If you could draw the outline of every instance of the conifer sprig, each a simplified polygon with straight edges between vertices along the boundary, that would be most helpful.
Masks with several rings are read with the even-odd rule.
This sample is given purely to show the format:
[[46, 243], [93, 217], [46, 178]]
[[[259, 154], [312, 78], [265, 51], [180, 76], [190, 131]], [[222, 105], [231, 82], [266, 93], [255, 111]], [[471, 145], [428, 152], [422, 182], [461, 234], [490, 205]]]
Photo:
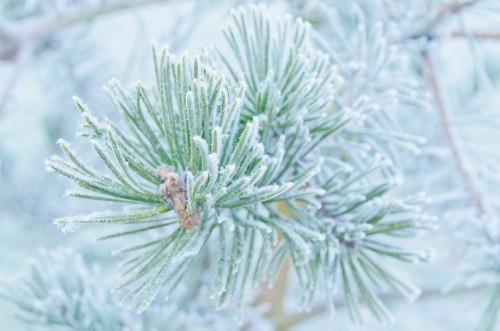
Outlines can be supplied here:
[[[82, 224], [97, 223], [127, 225], [127, 230], [105, 235], [101, 239], [134, 235], [139, 241], [115, 253], [128, 256], [123, 263], [125, 280], [114, 289], [124, 293], [122, 302], [143, 312], [162, 288], [169, 297], [186, 278], [200, 256], [217, 254], [217, 261], [213, 268], [209, 296], [223, 306], [232, 301], [242, 302], [249, 292], [264, 280], [272, 287], [285, 260], [290, 258], [302, 284], [305, 308], [311, 305], [316, 287], [323, 279], [327, 297], [331, 301], [335, 287], [342, 287], [354, 320], [360, 320], [356, 296], [360, 292], [374, 314], [382, 320], [389, 320], [389, 314], [374, 291], [387, 287], [412, 298], [417, 290], [396, 278], [374, 259], [378, 254], [409, 262], [427, 259], [427, 255], [386, 242], [388, 237], [413, 235], [420, 230], [427, 229], [430, 218], [423, 216], [417, 207], [418, 197], [391, 200], [385, 197], [394, 184], [395, 171], [386, 157], [377, 156], [369, 138], [360, 142], [360, 137], [370, 136], [368, 131], [354, 132], [348, 121], [359, 116], [370, 117], [373, 106], [372, 102], [347, 90], [331, 58], [316, 50], [311, 38], [309, 25], [298, 19], [269, 17], [262, 7], [235, 11], [225, 33], [229, 51], [216, 48], [215, 54], [208, 52], [201, 57], [184, 55], [178, 58], [152, 45], [156, 81], [152, 89], [139, 85], [128, 92], [114, 80], [107, 89], [120, 113], [125, 126], [96, 119], [79, 99], [74, 99], [85, 120], [80, 136], [88, 139], [107, 170], [100, 172], [82, 161], [64, 140], [58, 141], [67, 158], [54, 157], [47, 162], [48, 169], [70, 178], [84, 190], [68, 192], [73, 196], [127, 204], [122, 210], [99, 212], [56, 219], [55, 223], [65, 231], [71, 231]], [[393, 134], [393, 141], [408, 140], [408, 136]], [[382, 130], [384, 122], [377, 122], [377, 129]], [[346, 94], [355, 98], [348, 104]]]
[[109, 283], [108, 279], [103, 280], [102, 271], [97, 265], [88, 265], [81, 255], [66, 247], [60, 247], [51, 251], [41, 250], [30, 262], [29, 269], [14, 281], [3, 285], [0, 296], [18, 308], [16, 313], [20, 319], [38, 330], [49, 330], [60, 329], [78, 331], [109, 331], [132, 330], [150, 331], [159, 330], [212, 330], [217, 329], [238, 330], [237, 324], [231, 316], [222, 312], [215, 312], [209, 306], [207, 301], [199, 300], [193, 300], [188, 307], [179, 307], [180, 300], [174, 303], [155, 302], [143, 317], [119, 306], [115, 296], [110, 293], [108, 287]]
[[[102, 212], [56, 219], [55, 223], [65, 231], [73, 231], [77, 225], [88, 223], [142, 224], [129, 231], [104, 236], [110, 238], [168, 228], [167, 233], [159, 239], [137, 246], [138, 254], [126, 263], [126, 281], [116, 289], [130, 289], [123, 301], [144, 310], [162, 287], [176, 287], [215, 230], [220, 233], [235, 226], [233, 245], [245, 244], [255, 245], [253, 237], [259, 235], [251, 228], [257, 226], [269, 242], [276, 241], [269, 236], [277, 237], [276, 230], [284, 227], [279, 220], [266, 224], [252, 216], [247, 209], [259, 210], [255, 204], [270, 203], [282, 199], [300, 198], [309, 192], [302, 187], [319, 169], [320, 161], [301, 169], [301, 173], [293, 174], [288, 169], [297, 169], [297, 162], [283, 163], [283, 146], [278, 146], [273, 155], [267, 154], [264, 145], [259, 142], [259, 119], [255, 117], [248, 121], [241, 120], [239, 96], [244, 89], [241, 85], [229, 85], [224, 76], [216, 74], [214, 69], [202, 63], [198, 58], [190, 59], [185, 55], [178, 60], [165, 50], [159, 52], [154, 48], [155, 69], [157, 76], [157, 91], [148, 91], [139, 84], [130, 92], [123, 90], [116, 81], [107, 88], [127, 125], [125, 129], [95, 118], [80, 100], [74, 99], [85, 120], [81, 136], [88, 138], [94, 150], [107, 168], [107, 173], [96, 171], [77, 157], [67, 142], [60, 139], [59, 143], [69, 161], [55, 157], [47, 162], [47, 167], [70, 178], [87, 191], [69, 194], [77, 196], [116, 202], [130, 202], [145, 205], [140, 208]], [[230, 250], [240, 255], [232, 257], [233, 267], [243, 259], [248, 259], [246, 268], [253, 268], [251, 248]], [[286, 228], [303, 248], [304, 239], [291, 227]], [[230, 280], [239, 270], [234, 270], [231, 275], [216, 275]], [[180, 228], [176, 228], [173, 218], [177, 218]], [[263, 267], [265, 261], [255, 268]], [[314, 189], [310, 194], [318, 194]]]

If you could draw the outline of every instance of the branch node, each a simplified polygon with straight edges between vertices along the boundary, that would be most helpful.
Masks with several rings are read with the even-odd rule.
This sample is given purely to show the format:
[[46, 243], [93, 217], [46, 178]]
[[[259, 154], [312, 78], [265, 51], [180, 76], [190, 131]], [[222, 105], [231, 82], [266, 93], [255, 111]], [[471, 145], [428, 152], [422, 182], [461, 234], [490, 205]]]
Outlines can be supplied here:
[[184, 229], [194, 229], [200, 224], [198, 208], [196, 207], [193, 213], [189, 214], [187, 211], [187, 191], [184, 184], [179, 175], [170, 168], [166, 166], [161, 166], [157, 168], [157, 173], [162, 183], [160, 186], [160, 192], [166, 196], [171, 202], [173, 207], [179, 218], [179, 225]]

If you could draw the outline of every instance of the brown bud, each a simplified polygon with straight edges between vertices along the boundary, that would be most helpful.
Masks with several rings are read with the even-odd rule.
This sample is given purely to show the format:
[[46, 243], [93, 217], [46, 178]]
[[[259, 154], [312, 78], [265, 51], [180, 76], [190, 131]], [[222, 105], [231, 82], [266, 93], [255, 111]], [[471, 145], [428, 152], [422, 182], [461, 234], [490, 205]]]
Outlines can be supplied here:
[[169, 187], [166, 183], [160, 185], [160, 193], [165, 194], [163, 195], [169, 196], [170, 194]]
[[168, 174], [169, 173], [173, 171], [168, 167], [166, 166], [159, 166], [156, 170], [157, 175], [159, 176], [161, 181], [165, 181]]
[[191, 214], [187, 213], [186, 209], [188, 201], [187, 200], [187, 193], [179, 175], [170, 168], [166, 166], [161, 166], [157, 168], [157, 173], [163, 183], [159, 187], [160, 192], [170, 199], [172, 206], [179, 218], [179, 225], [185, 229], [191, 229], [196, 228], [199, 224], [199, 213], [197, 209]]

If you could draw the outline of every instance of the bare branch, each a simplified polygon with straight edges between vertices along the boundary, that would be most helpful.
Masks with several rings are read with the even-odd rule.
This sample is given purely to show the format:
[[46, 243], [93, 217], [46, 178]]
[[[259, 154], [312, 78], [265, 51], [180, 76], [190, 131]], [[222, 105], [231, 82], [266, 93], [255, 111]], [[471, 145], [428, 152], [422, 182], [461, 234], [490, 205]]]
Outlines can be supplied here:
[[129, 9], [154, 3], [163, 2], [168, 0], [127, 0], [125, 1], [115, 1], [83, 11], [75, 11], [62, 18], [45, 18], [33, 20], [28, 22], [24, 25], [22, 33], [23, 37], [29, 40], [39, 40], [47, 37], [67, 28], [99, 17], [105, 15]]
[[124, 1], [115, 1], [86, 10], [82, 11], [75, 11], [68, 13], [66, 17], [53, 17], [31, 18], [18, 22], [8, 22], [0, 17], [0, 60], [9, 61], [15, 61], [17, 54], [23, 45], [33, 43], [44, 39], [58, 32], [75, 25], [92, 20], [101, 16], [140, 6], [167, 1], [168, 0], [128, 0]]
[[0, 17], [0, 60], [5, 61], [14, 61], [21, 47], [21, 42], [20, 38], [15, 31], [14, 27], [6, 21]]
[[[498, 40], [500, 40], [500, 31], [472, 31], [468, 33], [468, 34], [477, 39]], [[467, 34], [463, 31], [454, 31], [452, 34], [453, 37], [465, 37]]]
[[421, 37], [430, 36], [435, 29], [448, 17], [452, 14], [455, 14], [460, 12], [466, 8], [470, 7], [480, 2], [482, 0], [471, 0], [462, 2], [457, 1], [443, 5], [437, 12], [434, 16], [426, 25], [416, 32], [406, 37], [402, 38], [402, 41], [414, 39], [417, 39]]
[[485, 207], [480, 194], [465, 164], [465, 160], [452, 126], [449, 117], [441, 92], [434, 67], [429, 55], [425, 53], [422, 58], [422, 66], [424, 77], [427, 80], [434, 95], [436, 105], [439, 111], [441, 125], [460, 174], [464, 183], [466, 189], [470, 196], [472, 202], [481, 216], [487, 213], [487, 209]]
[[0, 95], [0, 114], [4, 111], [24, 68], [31, 49], [31, 45], [69, 27], [94, 19], [100, 16], [117, 12], [136, 7], [159, 2], [168, 1], [166, 0], [128, 0], [124, 1], [115, 1], [89, 9], [85, 11], [75, 11], [62, 18], [61, 17], [41, 18], [31, 18], [24, 21], [16, 22], [8, 22], [0, 16], [0, 60], [15, 63], [12, 73], [5, 83], [5, 86]]
[[286, 259], [276, 281], [275, 286], [271, 289], [268, 288], [267, 285], [262, 285], [260, 293], [254, 301], [252, 305], [257, 306], [263, 303], [270, 303], [271, 308], [266, 314], [267, 317], [278, 321], [278, 325], [280, 320], [284, 319], [288, 319], [284, 310], [284, 305], [289, 276], [291, 269], [291, 263], [289, 259]]

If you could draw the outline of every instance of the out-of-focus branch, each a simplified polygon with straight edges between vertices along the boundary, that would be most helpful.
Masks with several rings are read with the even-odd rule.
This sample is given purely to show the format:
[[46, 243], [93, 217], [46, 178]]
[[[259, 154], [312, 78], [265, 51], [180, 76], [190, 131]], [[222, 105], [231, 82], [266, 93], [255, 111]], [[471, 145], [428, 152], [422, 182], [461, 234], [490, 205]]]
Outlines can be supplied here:
[[[479, 39], [500, 40], [500, 31], [472, 31], [468, 33], [468, 34], [477, 39]], [[453, 37], [465, 37], [467, 34], [463, 31], [454, 31], [452, 34]]]
[[23, 36], [31, 40], [36, 39], [40, 39], [52, 35], [57, 32], [67, 28], [96, 18], [105, 15], [125, 10], [132, 8], [159, 2], [165, 1], [167, 0], [126, 0], [124, 1], [115, 1], [83, 11], [75, 11], [63, 18], [45, 19], [40, 19], [29, 22], [24, 26]]
[[0, 61], [14, 61], [21, 47], [21, 43], [20, 36], [16, 32], [13, 26], [6, 21], [0, 17]]
[[5, 83], [5, 87], [0, 93], [0, 115], [7, 105], [9, 99], [12, 94], [26, 64], [26, 60], [30, 57], [29, 51], [32, 49], [31, 45], [43, 40], [53, 35], [58, 32], [75, 25], [86, 22], [104, 15], [126, 10], [131, 8], [159, 2], [168, 1], [166, 0], [117, 0], [85, 10], [69, 12], [65, 17], [54, 17], [30, 18], [17, 22], [16, 21], [10, 22], [0, 17], [0, 61], [14, 62], [13, 71]]
[[[286, 294], [287, 287], [288, 283], [288, 279], [291, 269], [291, 263], [289, 259], [286, 259], [275, 283], [274, 287], [270, 289], [265, 286], [262, 287], [261, 292], [254, 301], [252, 305], [256, 306], [263, 303], [267, 303], [271, 305], [270, 310], [266, 314], [267, 317], [274, 320], [276, 324], [281, 325], [283, 320], [289, 319], [284, 310], [284, 305]], [[281, 330], [283, 329], [277, 328], [276, 330]]]
[[466, 163], [462, 152], [450, 121], [449, 115], [444, 101], [434, 67], [432, 61], [427, 53], [424, 53], [422, 57], [422, 66], [424, 78], [427, 80], [435, 98], [435, 102], [439, 112], [440, 122], [458, 169], [471, 200], [480, 215], [486, 214], [487, 210], [481, 198], [481, 196], [465, 164]]
[[27, 60], [29, 56], [27, 48], [23, 48], [18, 51], [15, 57], [15, 63], [12, 72], [7, 80], [4, 84], [4, 87], [0, 94], [0, 116], [3, 113], [13, 92], [14, 92], [16, 86], [26, 65]]
[[[326, 305], [319, 305], [307, 312], [306, 312], [289, 315], [281, 322], [283, 323], [276, 326], [276, 330], [288, 330], [301, 323], [324, 314], [328, 311]], [[453, 296], [467, 294], [476, 291], [480, 291], [488, 288], [487, 284], [482, 286], [474, 287], [456, 287], [447, 292], [443, 292], [442, 287], [423, 288], [419, 299], [422, 300], [428, 299], [437, 296]], [[400, 295], [393, 292], [379, 294], [379, 297], [385, 301], [395, 301], [405, 299]], [[339, 300], [335, 302], [335, 307], [338, 308], [344, 307], [347, 303], [343, 300]]]
[[14, 61], [18, 52], [22, 49], [24, 45], [36, 42], [44, 39], [58, 32], [75, 25], [92, 20], [98, 17], [136, 7], [159, 2], [168, 1], [166, 0], [126, 0], [122, 1], [116, 0], [112, 2], [81, 11], [74, 11], [70, 12], [64, 17], [53, 17], [31, 18], [17, 22], [9, 22], [0, 18], [0, 60], [9, 61]]
[[[294, 326], [311, 319], [322, 315], [326, 313], [327, 309], [326, 305], [318, 305], [307, 312], [299, 313], [286, 316], [286, 317], [280, 324], [276, 325], [276, 330], [285, 331], [290, 329]], [[337, 307], [344, 305], [344, 301], [341, 301]]]
[[432, 19], [430, 19], [428, 23], [420, 29], [412, 34], [405, 37], [400, 41], [415, 39], [417, 39], [421, 37], [430, 36], [435, 29], [448, 17], [452, 14], [455, 14], [460, 12], [466, 8], [474, 5], [478, 3], [483, 0], [470, 0], [468, 1], [455, 1], [441, 6], [437, 12]]

